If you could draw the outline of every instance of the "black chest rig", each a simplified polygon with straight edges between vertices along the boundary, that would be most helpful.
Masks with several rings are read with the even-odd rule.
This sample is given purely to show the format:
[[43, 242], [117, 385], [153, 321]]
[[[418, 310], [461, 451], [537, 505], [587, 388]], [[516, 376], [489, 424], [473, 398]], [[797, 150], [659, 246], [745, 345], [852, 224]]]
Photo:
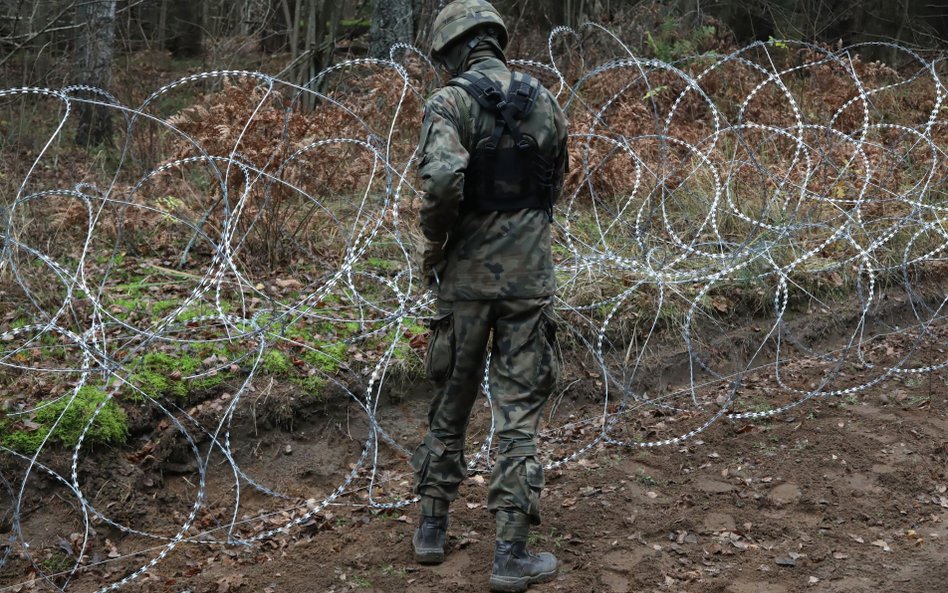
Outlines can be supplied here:
[[[539, 122], [530, 120], [541, 88], [539, 82], [524, 73], [513, 73], [509, 90], [505, 94], [501, 85], [482, 73], [468, 72], [448, 83], [466, 91], [488, 113], [493, 115], [495, 122], [490, 135], [477, 138], [465, 176], [463, 207], [482, 211], [511, 211], [525, 209], [542, 209], [552, 217], [553, 187], [553, 146], [539, 146], [529, 129], [537, 126], [553, 126], [552, 121]], [[551, 138], [555, 135], [547, 129], [545, 136]]]

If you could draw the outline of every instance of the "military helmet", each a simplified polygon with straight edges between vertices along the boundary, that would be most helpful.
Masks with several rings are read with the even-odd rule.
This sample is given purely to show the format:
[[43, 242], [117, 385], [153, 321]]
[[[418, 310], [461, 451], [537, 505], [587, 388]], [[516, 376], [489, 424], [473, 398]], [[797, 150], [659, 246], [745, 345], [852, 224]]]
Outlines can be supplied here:
[[455, 0], [447, 5], [436, 17], [433, 27], [431, 50], [432, 55], [437, 55], [455, 41], [464, 37], [473, 30], [484, 28], [491, 28], [497, 31], [501, 50], [506, 48], [509, 36], [501, 15], [487, 0]]

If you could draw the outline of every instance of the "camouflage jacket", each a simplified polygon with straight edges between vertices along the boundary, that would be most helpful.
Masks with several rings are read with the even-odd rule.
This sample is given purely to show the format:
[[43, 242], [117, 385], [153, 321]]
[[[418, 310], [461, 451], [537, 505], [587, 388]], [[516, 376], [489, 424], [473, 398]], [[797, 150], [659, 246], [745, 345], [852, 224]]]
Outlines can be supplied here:
[[[463, 208], [465, 173], [474, 144], [493, 129], [494, 115], [485, 112], [471, 96], [461, 88], [447, 86], [438, 90], [427, 102], [419, 147], [423, 196], [420, 217], [422, 231], [429, 241], [445, 244], [445, 261], [438, 268], [440, 275], [439, 297], [448, 301], [508, 298], [534, 298], [552, 295], [555, 289], [554, 269], [551, 250], [551, 232], [548, 214], [544, 210], [530, 209], [507, 212], [486, 212]], [[567, 127], [563, 112], [549, 90], [542, 89], [531, 117], [547, 117], [549, 122], [548, 131], [557, 138], [558, 153], [555, 157], [554, 199], [560, 194], [567, 165], [566, 141]], [[488, 58], [475, 61], [469, 70], [482, 72], [508, 89], [511, 73], [500, 59]]]

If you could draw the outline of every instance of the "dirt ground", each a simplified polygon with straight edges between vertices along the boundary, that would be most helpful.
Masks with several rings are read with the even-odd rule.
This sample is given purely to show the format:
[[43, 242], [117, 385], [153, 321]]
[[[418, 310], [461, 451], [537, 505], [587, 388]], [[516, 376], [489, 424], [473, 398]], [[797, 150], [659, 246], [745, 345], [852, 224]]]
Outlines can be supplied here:
[[[723, 420], [683, 445], [641, 450], [605, 447], [548, 474], [543, 499], [544, 522], [530, 538], [535, 549], [554, 551], [562, 561], [561, 576], [534, 591], [611, 592], [639, 591], [752, 593], [902, 591], [909, 593], [941, 591], [948, 580], [948, 377], [938, 372], [926, 376], [891, 379], [855, 397], [817, 400], [774, 419], [754, 422]], [[467, 592], [486, 591], [493, 543], [491, 518], [485, 508], [485, 476], [476, 473], [466, 481], [451, 514], [449, 553], [444, 564], [430, 568], [414, 564], [409, 546], [416, 510], [370, 511], [365, 504], [367, 481], [356, 481], [350, 493], [305, 525], [251, 547], [182, 544], [124, 590], [151, 592]], [[234, 431], [238, 465], [256, 479], [293, 497], [321, 499], [340, 482], [361, 451], [359, 417], [352, 407], [344, 410], [309, 410], [298, 414], [292, 431], [263, 427], [248, 416]], [[174, 535], [193, 505], [196, 477], [185, 453], [166, 456], [159, 465], [135, 452], [133, 446], [123, 455], [101, 449], [79, 470], [84, 492], [115, 520], [164, 535]], [[72, 499], [53, 481], [41, 477], [31, 480], [21, 525], [36, 558], [48, 565], [72, 558], [81, 524]], [[66, 591], [91, 592], [136, 570], [160, 552], [160, 542], [126, 534], [96, 521], [87, 566], [68, 583]], [[421, 389], [416, 395], [384, 404], [378, 416], [395, 437], [407, 443], [422, 435], [425, 399]], [[234, 496], [228, 465], [208, 472], [208, 510], [199, 513], [194, 532], [229, 524]], [[0, 592], [57, 590], [48, 582], [24, 583], [34, 574], [19, 552], [12, 553], [0, 573]], [[404, 457], [387, 452], [380, 465], [378, 497], [408, 493], [410, 477]], [[293, 500], [276, 501], [244, 487], [239, 518], [297, 505]], [[594, 400], [566, 397], [557, 408], [558, 417], [584, 418], [598, 408]], [[251, 533], [281, 525], [300, 512], [290, 510], [253, 523]], [[471, 438], [481, 438], [487, 410], [479, 405]], [[596, 426], [574, 430], [571, 439], [589, 439]], [[9, 464], [1, 470], [9, 482], [23, 467]], [[11, 530], [8, 512], [0, 531]]]

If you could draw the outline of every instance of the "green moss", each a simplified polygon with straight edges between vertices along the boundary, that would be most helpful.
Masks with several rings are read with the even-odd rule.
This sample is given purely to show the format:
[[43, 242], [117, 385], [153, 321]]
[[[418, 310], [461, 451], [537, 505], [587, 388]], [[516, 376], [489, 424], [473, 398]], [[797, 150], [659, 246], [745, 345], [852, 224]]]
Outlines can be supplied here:
[[269, 374], [286, 374], [290, 368], [290, 363], [289, 359], [285, 354], [278, 350], [270, 350], [263, 356], [263, 367]]
[[[162, 352], [153, 352], [145, 355], [139, 371], [130, 377], [130, 381], [148, 396], [154, 398], [165, 396], [184, 398], [189, 394], [189, 383], [182, 378], [195, 373], [199, 367], [200, 363], [197, 359], [187, 354], [177, 357]], [[197, 380], [190, 381], [193, 385]]]
[[171, 374], [178, 370], [182, 375], [190, 375], [195, 373], [198, 369], [200, 365], [200, 361], [194, 357], [186, 354], [177, 357], [161, 352], [154, 352], [146, 355], [143, 362], [144, 367], [149, 370]]
[[[108, 399], [106, 393], [99, 389], [91, 386], [85, 386], [78, 391], [74, 398], [67, 396], [46, 405], [41, 402], [33, 420], [40, 427], [33, 431], [19, 430], [7, 430], [12, 423], [8, 421], [0, 428], [4, 429], [0, 442], [5, 446], [25, 454], [33, 454], [49, 433], [57, 419], [62, 415], [61, 419], [50, 437], [50, 441], [69, 447], [75, 446], [97, 407]], [[86, 434], [85, 443], [124, 443], [128, 429], [127, 418], [123, 409], [110, 399], [97, 416]]]
[[218, 388], [224, 381], [227, 374], [219, 372], [212, 375], [208, 375], [196, 378], [188, 382], [187, 388], [185, 395], [187, 394], [187, 391], [212, 391]]
[[151, 314], [155, 317], [161, 317], [166, 312], [174, 308], [179, 304], [177, 301], [169, 300], [159, 300], [151, 304]]
[[129, 314], [138, 309], [142, 306], [142, 301], [138, 298], [130, 298], [126, 299], [115, 299], [113, 304], [125, 310], [122, 312], [116, 312], [115, 315], [118, 319], [124, 320], [128, 318]]
[[[218, 315], [218, 309], [216, 305], [202, 302], [193, 303], [186, 309], [178, 313], [177, 319], [182, 322], [186, 322], [201, 317]], [[221, 302], [220, 307], [220, 311], [226, 314], [232, 310], [232, 306], [226, 302]]]
[[397, 261], [373, 257], [366, 258], [366, 263], [372, 268], [388, 272], [397, 270], [401, 268], [401, 264]]
[[175, 390], [171, 380], [161, 374], [146, 370], [141, 372], [131, 375], [130, 382], [146, 395], [150, 397], [154, 398], [169, 394]]
[[128, 296], [134, 298], [141, 297], [149, 286], [146, 282], [147, 276], [135, 275], [130, 278], [128, 283], [116, 285], [114, 290], [125, 293]]
[[64, 553], [59, 551], [55, 551], [47, 558], [41, 561], [40, 564], [46, 573], [56, 574], [69, 571], [73, 568], [74, 562], [71, 557]]
[[330, 375], [335, 374], [339, 369], [342, 363], [345, 362], [348, 345], [343, 341], [331, 343], [329, 342], [322, 343], [313, 350], [308, 350], [303, 354], [302, 359], [317, 370]]
[[317, 399], [322, 400], [324, 396], [323, 391], [327, 383], [326, 379], [316, 375], [311, 376], [297, 377], [290, 377], [290, 382], [301, 387], [305, 394], [313, 397]]

